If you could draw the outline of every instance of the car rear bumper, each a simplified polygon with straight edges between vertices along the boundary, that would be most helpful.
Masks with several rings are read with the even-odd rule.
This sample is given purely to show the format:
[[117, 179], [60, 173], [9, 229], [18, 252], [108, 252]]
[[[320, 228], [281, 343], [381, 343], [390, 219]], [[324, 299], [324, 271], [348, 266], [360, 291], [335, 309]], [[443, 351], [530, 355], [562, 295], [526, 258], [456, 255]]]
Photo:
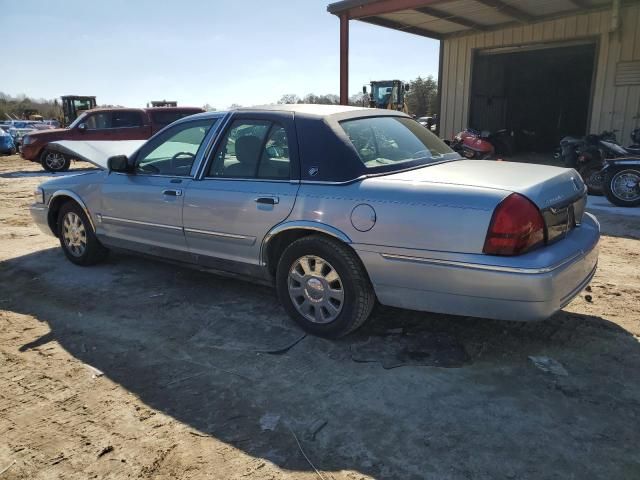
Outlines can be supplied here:
[[42, 232], [48, 235], [55, 236], [49, 226], [48, 219], [48, 214], [49, 210], [47, 206], [43, 204], [37, 203], [31, 205], [30, 210], [31, 216], [34, 222]]
[[599, 224], [593, 215], [585, 214], [581, 226], [573, 230], [562, 240], [554, 244], [517, 257], [502, 257], [393, 249], [385, 251], [381, 248], [364, 245], [353, 245], [366, 267], [378, 298], [381, 304], [409, 309], [467, 316], [521, 321], [540, 320], [547, 318], [565, 306], [588, 284], [595, 273], [598, 257]]

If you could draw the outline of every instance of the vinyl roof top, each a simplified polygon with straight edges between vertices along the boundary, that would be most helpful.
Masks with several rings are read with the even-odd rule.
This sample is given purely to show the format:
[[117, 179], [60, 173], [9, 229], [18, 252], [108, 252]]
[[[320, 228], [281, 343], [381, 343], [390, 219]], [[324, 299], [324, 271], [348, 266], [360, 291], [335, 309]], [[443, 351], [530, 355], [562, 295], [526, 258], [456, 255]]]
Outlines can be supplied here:
[[613, 0], [345, 0], [330, 4], [327, 8], [328, 12], [337, 15], [347, 15], [351, 19], [431, 38], [441, 39], [456, 35], [461, 35], [502, 28], [516, 24], [533, 23], [551, 18], [579, 13], [590, 10], [609, 7]]

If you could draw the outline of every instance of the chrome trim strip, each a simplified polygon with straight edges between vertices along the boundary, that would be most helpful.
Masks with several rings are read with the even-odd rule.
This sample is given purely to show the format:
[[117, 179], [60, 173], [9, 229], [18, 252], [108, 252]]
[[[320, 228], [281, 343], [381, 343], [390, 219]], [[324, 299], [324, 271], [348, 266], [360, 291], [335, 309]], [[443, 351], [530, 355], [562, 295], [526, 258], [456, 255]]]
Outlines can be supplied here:
[[114, 172], [112, 171], [108, 174], [120, 175], [140, 177], [151, 177], [166, 178], [187, 179], [191, 179], [194, 177], [183, 175], [173, 175], [155, 174], [141, 173], [133, 172], [129, 173], [123, 172]]
[[42, 204], [33, 204], [30, 206], [31, 210], [36, 210], [41, 211], [48, 210], [48, 207]]
[[253, 178], [243, 177], [203, 177], [200, 181], [206, 181], [210, 180], [219, 181], [239, 181], [248, 182], [246, 181], [255, 182], [278, 183], [289, 183], [296, 184], [300, 182], [294, 180], [276, 179]]
[[102, 222], [106, 221], [109, 222], [133, 224], [155, 227], [173, 230], [177, 230], [182, 231], [184, 228], [177, 226], [140, 221], [109, 216], [101, 215]]
[[526, 268], [479, 264], [466, 262], [417, 257], [382, 253], [380, 255], [387, 260], [396, 261], [401, 261], [425, 264], [482, 270], [504, 273], [533, 274], [539, 274], [551, 272], [573, 261], [577, 258], [583, 256], [583, 252], [579, 252], [557, 264], [548, 267], [534, 268]]
[[53, 193], [49, 199], [47, 203], [47, 208], [49, 208], [52, 201], [56, 198], [60, 196], [66, 196], [72, 199], [78, 203], [81, 207], [89, 220], [89, 221], [95, 233], [96, 228], [91, 215], [86, 205], [77, 194], [69, 190], [58, 190]]
[[194, 180], [202, 180], [204, 177], [204, 172], [209, 162], [209, 158], [212, 153], [213, 148], [216, 143], [226, 129], [230, 122], [232, 117], [232, 112], [227, 112], [223, 118], [218, 128], [209, 140], [208, 144], [206, 146], [200, 159], [199, 158], [193, 175]]
[[220, 237], [236, 239], [241, 240], [250, 240], [255, 241], [255, 237], [242, 235], [238, 234], [233, 234], [204, 230], [189, 228], [184, 228], [184, 232]]
[[284, 231], [294, 229], [305, 230], [323, 233], [331, 236], [347, 244], [351, 244], [352, 242], [348, 236], [334, 227], [322, 223], [304, 220], [296, 220], [294, 221], [290, 221], [277, 225], [270, 230], [263, 239], [260, 252], [260, 266], [266, 266], [268, 263], [268, 255], [267, 255], [270, 242], [273, 237]]

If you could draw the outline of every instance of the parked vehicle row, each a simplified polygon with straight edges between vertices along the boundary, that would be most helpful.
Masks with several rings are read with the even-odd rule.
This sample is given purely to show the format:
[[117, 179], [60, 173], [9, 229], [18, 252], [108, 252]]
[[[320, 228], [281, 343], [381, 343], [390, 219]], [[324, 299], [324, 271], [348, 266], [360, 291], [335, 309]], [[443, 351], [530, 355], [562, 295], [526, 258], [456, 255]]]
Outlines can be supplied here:
[[0, 128], [0, 154], [5, 155], [12, 155], [16, 153], [16, 148], [15, 144], [11, 135], [4, 130]]
[[280, 105], [268, 108], [206, 113], [180, 119], [129, 153], [124, 148], [133, 142], [102, 142], [125, 153], [106, 159], [91, 142], [53, 142], [52, 150], [97, 163], [103, 170], [48, 181], [40, 186], [30, 213], [42, 231], [57, 236], [67, 259], [80, 266], [100, 262], [111, 249], [126, 249], [273, 284], [287, 313], [307, 331], [321, 336], [338, 337], [356, 329], [367, 319], [376, 301], [389, 306], [468, 316], [525, 321], [546, 318], [564, 306], [586, 286], [594, 274], [598, 256], [599, 225], [593, 216], [585, 212], [586, 187], [574, 170], [538, 165], [465, 159], [408, 116], [398, 111], [322, 105]]
[[23, 138], [21, 151], [21, 155], [24, 159], [40, 163], [45, 170], [52, 172], [60, 172], [68, 170], [73, 157], [47, 148], [50, 142], [66, 140], [102, 141], [119, 140], [142, 140], [147, 139], [166, 126], [181, 118], [204, 111], [200, 108], [190, 107], [167, 107], [165, 108], [104, 108], [85, 111], [67, 128], [36, 132], [30, 132]]

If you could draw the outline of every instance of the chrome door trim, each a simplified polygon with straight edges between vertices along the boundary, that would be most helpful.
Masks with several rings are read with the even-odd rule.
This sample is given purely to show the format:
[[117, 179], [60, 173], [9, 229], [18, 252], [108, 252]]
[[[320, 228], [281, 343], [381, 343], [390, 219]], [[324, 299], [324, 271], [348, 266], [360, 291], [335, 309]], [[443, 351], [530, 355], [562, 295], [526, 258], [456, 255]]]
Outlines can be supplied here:
[[204, 171], [208, 163], [209, 158], [212, 152], [213, 148], [217, 143], [221, 135], [226, 129], [232, 118], [234, 112], [228, 112], [222, 119], [219, 126], [208, 142], [200, 157], [196, 159], [195, 169], [193, 175], [194, 180], [202, 180], [204, 176]]
[[237, 240], [241, 240], [250, 241], [254, 244], [256, 237], [237, 234], [205, 230], [190, 228], [184, 228], [185, 233], [192, 233], [217, 237], [227, 238]]
[[110, 222], [132, 224], [161, 228], [173, 230], [178, 230], [182, 232], [183, 228], [179, 226], [160, 224], [149, 222], [127, 219], [116, 217], [109, 216], [105, 215], [100, 215], [101, 221], [104, 222], [105, 221]]
[[380, 255], [387, 260], [396, 261], [400, 261], [416, 263], [443, 266], [500, 272], [526, 274], [540, 274], [552, 272], [573, 261], [577, 258], [583, 255], [583, 252], [579, 252], [574, 255], [565, 259], [558, 263], [552, 266], [536, 268], [514, 267], [480, 264], [458, 261], [437, 259], [391, 254], [381, 253]]

